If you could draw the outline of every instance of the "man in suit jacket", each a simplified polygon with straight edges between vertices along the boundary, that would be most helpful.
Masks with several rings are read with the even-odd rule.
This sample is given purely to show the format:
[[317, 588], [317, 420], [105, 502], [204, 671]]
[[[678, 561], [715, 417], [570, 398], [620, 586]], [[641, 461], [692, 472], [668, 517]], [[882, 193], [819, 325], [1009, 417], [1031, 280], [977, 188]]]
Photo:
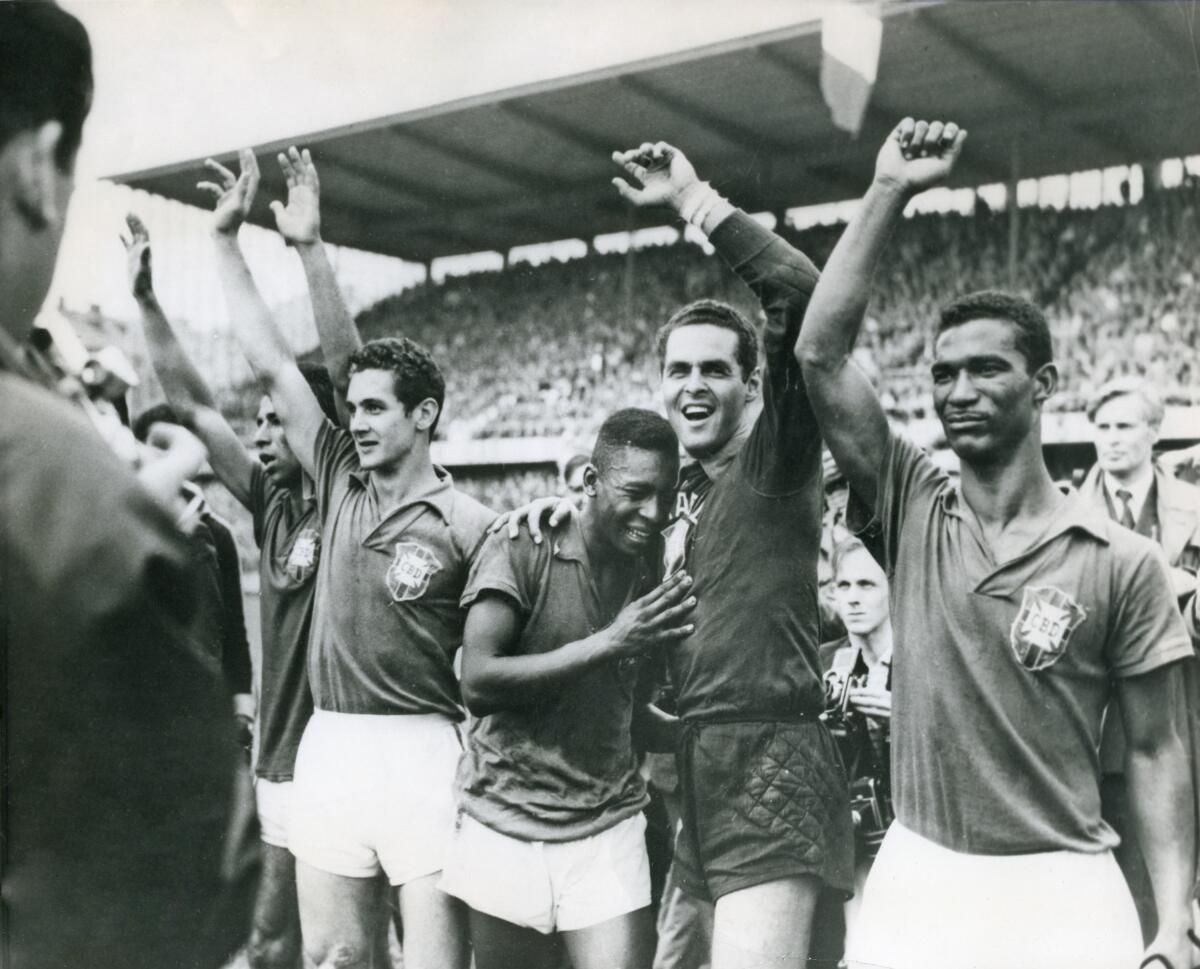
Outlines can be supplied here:
[[[1151, 454], [1162, 424], [1164, 406], [1152, 386], [1141, 378], [1125, 376], [1102, 386], [1088, 407], [1098, 462], [1088, 471], [1079, 492], [1116, 521], [1160, 544], [1169, 563], [1171, 581], [1194, 644], [1200, 643], [1200, 624], [1196, 612], [1197, 571], [1200, 566], [1200, 488], [1175, 478], [1156, 465]], [[1151, 938], [1156, 921], [1153, 900], [1141, 853], [1133, 837], [1123, 771], [1125, 742], [1115, 704], [1110, 706], [1101, 743], [1102, 793], [1103, 815], [1123, 838], [1116, 855], [1136, 900], [1144, 934]], [[1199, 750], [1200, 726], [1197, 722], [1200, 685], [1189, 670], [1193, 753]]]

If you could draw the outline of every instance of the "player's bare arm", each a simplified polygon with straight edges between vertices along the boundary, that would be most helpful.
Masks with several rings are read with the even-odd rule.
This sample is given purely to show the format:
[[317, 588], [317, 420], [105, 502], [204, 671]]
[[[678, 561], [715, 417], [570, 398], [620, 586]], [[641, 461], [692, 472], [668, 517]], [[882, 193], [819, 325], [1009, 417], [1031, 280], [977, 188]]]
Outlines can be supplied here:
[[694, 628], [687, 620], [696, 603], [690, 595], [691, 578], [679, 571], [649, 593], [623, 607], [610, 625], [584, 639], [545, 653], [519, 656], [509, 655], [520, 633], [516, 606], [504, 597], [489, 594], [469, 608], [464, 630], [462, 684], [464, 701], [471, 712], [480, 717], [501, 709], [526, 706], [541, 699], [562, 684], [596, 665], [637, 655], [689, 636]]
[[207, 450], [210, 464], [221, 481], [242, 504], [249, 508], [253, 460], [233, 429], [217, 408], [211, 389], [188, 357], [157, 299], [153, 285], [151, 241], [146, 227], [135, 214], [125, 217], [130, 236], [121, 238], [126, 250], [128, 276], [131, 290], [141, 312], [142, 324], [151, 362], [169, 402], [184, 423], [193, 430]]
[[860, 499], [874, 505], [878, 474], [888, 434], [888, 422], [875, 390], [851, 358], [868, 302], [873, 275], [890, 236], [911, 197], [943, 180], [951, 171], [968, 133], [953, 123], [916, 121], [906, 117], [888, 137], [877, 156], [874, 179], [856, 216], [851, 220], [825, 266], [807, 311], [797, 348], [807, 390], [825, 440], [839, 467]]
[[287, 185], [287, 202], [272, 201], [271, 206], [280, 234], [299, 255], [309, 290], [322, 352], [334, 386], [337, 409], [343, 425], [348, 424], [345, 396], [348, 387], [350, 358], [362, 342], [342, 295], [320, 234], [320, 186], [318, 174], [308, 149], [300, 150], [292, 147], [276, 156]]
[[1144, 674], [1118, 680], [1120, 703], [1127, 740], [1126, 768], [1135, 827], [1151, 881], [1159, 925], [1156, 936], [1146, 950], [1146, 956], [1165, 955], [1173, 966], [1192, 966], [1191, 944], [1186, 933], [1191, 927], [1191, 896], [1194, 885], [1194, 799], [1186, 739], [1186, 700], [1182, 663], [1173, 663]]
[[283, 424], [289, 445], [308, 474], [314, 474], [316, 435], [325, 417], [296, 363], [294, 355], [276, 324], [253, 279], [238, 242], [238, 232], [250, 210], [259, 180], [259, 169], [253, 152], [244, 148], [239, 154], [240, 172], [236, 177], [229, 169], [210, 159], [205, 163], [218, 182], [201, 182], [198, 187], [215, 197], [213, 232], [218, 268], [235, 335], [265, 393], [269, 394]]

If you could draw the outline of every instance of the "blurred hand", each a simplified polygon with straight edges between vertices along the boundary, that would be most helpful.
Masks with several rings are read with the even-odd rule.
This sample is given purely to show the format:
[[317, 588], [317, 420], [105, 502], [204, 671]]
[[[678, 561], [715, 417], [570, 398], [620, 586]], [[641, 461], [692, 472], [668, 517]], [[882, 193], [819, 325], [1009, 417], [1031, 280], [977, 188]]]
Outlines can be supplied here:
[[280, 233], [289, 245], [311, 245], [320, 242], [320, 212], [319, 205], [320, 191], [318, 175], [308, 150], [299, 151], [292, 146], [287, 153], [280, 153], [277, 157], [287, 184], [287, 204], [272, 200], [270, 205]]
[[152, 448], [163, 453], [162, 457], [168, 456], [179, 459], [181, 464], [187, 464], [194, 468], [194, 473], [199, 471], [207, 458], [207, 450], [197, 436], [180, 425], [163, 421], [159, 421], [151, 425], [147, 435], [146, 443]]
[[219, 179], [219, 183], [204, 181], [197, 184], [198, 189], [211, 193], [215, 199], [213, 230], [220, 234], [236, 234], [241, 225], [249, 215], [260, 180], [260, 173], [255, 154], [249, 149], [242, 149], [239, 153], [240, 174], [236, 176], [229, 170], [211, 158], [205, 160], [204, 165]]
[[891, 692], [883, 688], [858, 687], [850, 690], [848, 694], [849, 706], [866, 716], [881, 720], [891, 720], [892, 700]]
[[636, 149], [612, 153], [612, 160], [641, 183], [642, 188], [635, 188], [618, 176], [612, 180], [621, 196], [637, 206], [668, 205], [678, 210], [687, 191], [699, 183], [695, 169], [682, 152], [664, 142], [650, 143], [646, 142]]
[[953, 123], [915, 121], [911, 118], [904, 118], [888, 137], [877, 156], [875, 174], [875, 180], [895, 184], [909, 194], [914, 194], [939, 183], [949, 175], [960, 154], [967, 132]]
[[132, 213], [126, 215], [126, 222], [130, 235], [128, 239], [123, 235], [120, 237], [126, 253], [127, 273], [132, 294], [136, 299], [144, 299], [153, 295], [150, 239], [147, 230], [141, 220]]
[[514, 540], [519, 536], [521, 525], [525, 526], [535, 544], [540, 544], [542, 540], [541, 521], [550, 512], [546, 527], [553, 528], [579, 511], [569, 498], [561, 498], [557, 496], [549, 496], [534, 500], [510, 512], [501, 514], [488, 528], [489, 535], [507, 527], [509, 538]]

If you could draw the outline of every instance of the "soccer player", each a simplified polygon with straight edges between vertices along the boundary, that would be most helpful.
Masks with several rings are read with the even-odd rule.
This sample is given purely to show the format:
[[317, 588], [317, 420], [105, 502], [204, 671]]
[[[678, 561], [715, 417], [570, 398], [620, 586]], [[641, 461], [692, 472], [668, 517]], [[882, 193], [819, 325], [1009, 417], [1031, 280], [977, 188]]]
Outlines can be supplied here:
[[822, 517], [821, 442], [795, 356], [796, 337], [818, 274], [809, 259], [701, 182], [684, 154], [660, 141], [612, 156], [641, 187], [614, 179], [621, 196], [636, 205], [666, 205], [701, 232], [760, 299], [766, 315], [762, 365], [757, 330], [732, 306], [704, 299], [678, 309], [658, 333], [662, 400], [669, 420], [692, 463], [683, 469], [666, 550], [667, 571], [683, 567], [694, 581], [696, 632], [666, 651], [684, 729], [678, 751], [682, 827], [676, 841], [675, 872], [684, 891], [715, 901], [712, 968], [805, 966], [814, 909], [824, 887], [847, 892], [852, 878], [852, 844], [845, 779], [831, 737], [819, 720], [824, 694], [818, 660], [817, 560]]
[[961, 485], [955, 486], [922, 452], [890, 429], [877, 395], [850, 356], [869, 298], [873, 271], [910, 198], [949, 175], [967, 134], [955, 125], [904, 119], [880, 148], [872, 186], [832, 254], [812, 300], [799, 345], [809, 395], [826, 440], [857, 501], [874, 511], [891, 583], [896, 648], [893, 657], [892, 776], [896, 814], [867, 882], [850, 963], [907, 969], [949, 967], [1133, 967], [1143, 952], [1136, 912], [1111, 851], [1118, 839], [1100, 815], [1098, 748], [1102, 712], [1116, 681], [1129, 747], [1126, 763], [1133, 813], [1159, 912], [1159, 930], [1144, 955], [1176, 967], [1191, 966], [1189, 901], [1193, 882], [1193, 796], [1181, 713], [1183, 662], [1193, 651], [1174, 602], [1161, 550], [1056, 488], [1042, 456], [1040, 422], [1043, 406], [1058, 384], [1043, 313], [1027, 301], [993, 291], [963, 296], [945, 307], [937, 324], [932, 372], [935, 407], [949, 444], [961, 462]]
[[449, 475], [430, 461], [430, 443], [443, 407], [444, 378], [426, 350], [406, 339], [380, 339], [344, 353], [359, 342], [348, 315], [314, 314], [336, 389], [341, 371], [347, 373], [348, 432], [326, 420], [254, 283], [235, 235], [258, 182], [254, 154], [243, 151], [239, 176], [210, 161], [219, 183], [204, 183], [217, 199], [213, 226], [218, 266], [237, 333], [254, 372], [275, 406], [290, 448], [315, 484], [322, 547], [309, 644], [309, 680], [315, 708], [297, 753], [288, 836], [295, 862], [304, 951], [313, 964], [348, 969], [368, 965], [378, 913], [374, 877], [382, 868], [395, 890], [405, 929], [404, 958], [407, 969], [466, 966], [467, 948], [463, 907], [436, 887], [453, 823], [453, 778], [459, 755], [460, 692], [451, 662], [461, 643], [464, 613], [458, 608], [471, 554], [494, 515], [454, 487]]
[[[251, 969], [291, 969], [300, 965], [301, 943], [294, 860], [288, 849], [288, 812], [296, 751], [313, 707], [307, 679], [307, 649], [316, 572], [320, 556], [320, 529], [312, 489], [287, 441], [270, 396], [262, 396], [257, 412], [252, 456], [217, 407], [212, 391], [186, 354], [157, 299], [153, 288], [151, 244], [147, 230], [136, 216], [127, 216], [130, 237], [126, 242], [131, 289], [139, 306], [150, 359], [170, 404], [181, 421], [193, 428], [207, 447], [211, 466], [223, 485], [250, 511], [259, 548], [260, 600], [262, 639], [255, 792], [262, 844], [262, 870], [247, 953]], [[327, 418], [337, 421], [332, 383], [324, 368], [305, 364], [300, 368]], [[310, 223], [315, 206], [304, 204]], [[292, 212], [300, 207], [296, 199], [288, 199]]]
[[[662, 400], [670, 422], [692, 462], [683, 468], [665, 551], [667, 572], [683, 566], [694, 581], [696, 633], [667, 650], [667, 660], [684, 728], [677, 754], [681, 816], [673, 869], [681, 887], [696, 898], [715, 901], [712, 968], [803, 967], [809, 955], [814, 912], [824, 889], [847, 893], [852, 885], [853, 848], [846, 782], [832, 739], [819, 718], [824, 703], [818, 651], [817, 563], [822, 519], [821, 442], [794, 354], [797, 334], [818, 274], [811, 261], [699, 180], [691, 163], [676, 149], [661, 142], [614, 154], [612, 159], [642, 184], [639, 188], [614, 178], [619, 193], [634, 205], [666, 205], [701, 232], [759, 298], [766, 315], [762, 366], [757, 331], [735, 308], [714, 300], [700, 300], [678, 309], [658, 332]], [[523, 520], [539, 541], [539, 514], [550, 505], [538, 501], [503, 519], [512, 537]], [[570, 504], [559, 501], [549, 524], [570, 513]]]
[[[1161, 545], [1169, 564], [1172, 586], [1194, 643], [1200, 638], [1195, 610], [1197, 570], [1200, 565], [1200, 489], [1161, 471], [1153, 462], [1153, 449], [1164, 415], [1162, 400], [1144, 378], [1124, 377], [1109, 382], [1100, 388], [1087, 407], [1098, 459], [1080, 486], [1080, 495], [1100, 513]], [[1155, 922], [1153, 895], [1130, 816], [1126, 781], [1123, 770], [1125, 747], [1118, 704], [1112, 703], [1106, 715], [1101, 745], [1102, 815], [1122, 838], [1115, 855], [1128, 881], [1138, 909], [1144, 937], [1152, 938]]]
[[645, 969], [653, 956], [654, 935], [643, 809], [649, 800], [631, 737], [634, 720], [657, 749], [672, 748], [674, 720], [635, 699], [641, 662], [692, 632], [690, 579], [681, 571], [657, 586], [661, 552], [658, 534], [667, 521], [678, 469], [678, 442], [667, 421], [652, 412], [625, 408], [604, 421], [583, 477], [584, 499], [581, 510], [536, 546], [527, 535], [514, 542], [493, 533], [477, 553], [462, 597], [468, 611], [464, 635], [463, 694], [473, 718], [458, 776], [459, 820], [442, 887], [470, 905], [473, 948], [478, 969], [558, 967], [555, 941], [562, 939], [575, 969]]
[[3, 922], [0, 926], [0, 962], [17, 966], [136, 966], [151, 969], [219, 966], [243, 936], [245, 924], [221, 865], [237, 754], [229, 706], [220, 678], [188, 644], [195, 607], [188, 549], [171, 516], [107, 446], [84, 416], [41, 383], [25, 352], [33, 324], [50, 285], [73, 185], [74, 164], [92, 94], [91, 43], [78, 20], [48, 2], [0, 2], [0, 656], [3, 662]]

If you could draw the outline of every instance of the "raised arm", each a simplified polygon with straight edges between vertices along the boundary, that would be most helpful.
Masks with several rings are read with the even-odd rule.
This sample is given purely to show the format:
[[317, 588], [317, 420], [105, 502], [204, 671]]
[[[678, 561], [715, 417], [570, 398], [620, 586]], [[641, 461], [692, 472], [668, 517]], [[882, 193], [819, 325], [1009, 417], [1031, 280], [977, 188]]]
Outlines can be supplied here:
[[295, 248], [300, 258], [308, 286], [323, 355], [334, 386], [337, 409], [343, 426], [348, 423], [345, 399], [349, 381], [350, 357], [361, 345], [361, 339], [343, 298], [320, 233], [320, 190], [318, 174], [307, 149], [300, 151], [293, 147], [277, 157], [286, 180], [288, 192], [286, 206], [278, 201], [270, 203], [279, 231], [287, 243]]
[[210, 388], [188, 357], [160, 305], [153, 288], [151, 246], [148, 232], [137, 215], [129, 214], [126, 218], [130, 238], [121, 238], [126, 250], [128, 274], [132, 293], [139, 307], [145, 339], [151, 362], [171, 406], [184, 424], [193, 430], [208, 451], [208, 459], [215, 473], [230, 492], [246, 507], [250, 506], [253, 459], [217, 407]]
[[952, 123], [915, 121], [906, 117], [889, 136], [878, 154], [874, 180], [827, 262], [808, 308], [797, 349], [809, 397], [827, 445], [858, 498], [874, 506], [878, 476], [889, 432], [887, 420], [876, 391], [851, 357], [868, 302], [874, 273], [890, 235], [910, 198], [949, 175], [967, 134]]
[[622, 197], [639, 206], [662, 205], [673, 209], [684, 221], [701, 229], [721, 256], [757, 296], [767, 317], [765, 337], [768, 370], [786, 368], [792, 357], [801, 321], [819, 275], [809, 258], [720, 196], [709, 183], [700, 180], [692, 164], [680, 150], [662, 141], [612, 155], [614, 161], [643, 185], [635, 189], [619, 177], [612, 180]]
[[239, 156], [241, 171], [238, 176], [211, 159], [204, 162], [220, 183], [202, 182], [199, 187], [213, 194], [216, 199], [213, 229], [217, 264], [234, 332], [264, 392], [268, 394], [283, 424], [289, 445], [308, 474], [315, 474], [315, 437], [325, 418], [318, 403], [298, 367], [293, 353], [256, 286], [239, 245], [237, 234], [250, 209], [259, 179], [258, 165], [253, 152], [243, 149]]
[[1117, 680], [1127, 743], [1126, 767], [1134, 824], [1152, 886], [1158, 918], [1158, 932], [1146, 951], [1147, 958], [1157, 953], [1167, 956], [1174, 966], [1192, 966], [1190, 946], [1186, 933], [1191, 927], [1191, 897], [1195, 876], [1195, 804], [1186, 739], [1186, 704], [1182, 663], [1175, 662], [1141, 675]]
[[643, 597], [627, 605], [608, 626], [590, 636], [545, 653], [525, 655], [510, 655], [520, 633], [517, 605], [509, 598], [498, 594], [486, 594], [470, 605], [464, 629], [462, 676], [463, 701], [474, 715], [483, 716], [498, 710], [526, 706], [543, 700], [566, 682], [599, 664], [639, 654], [647, 649], [682, 639], [694, 630], [686, 621], [695, 604], [689, 597], [691, 581], [681, 570]]

